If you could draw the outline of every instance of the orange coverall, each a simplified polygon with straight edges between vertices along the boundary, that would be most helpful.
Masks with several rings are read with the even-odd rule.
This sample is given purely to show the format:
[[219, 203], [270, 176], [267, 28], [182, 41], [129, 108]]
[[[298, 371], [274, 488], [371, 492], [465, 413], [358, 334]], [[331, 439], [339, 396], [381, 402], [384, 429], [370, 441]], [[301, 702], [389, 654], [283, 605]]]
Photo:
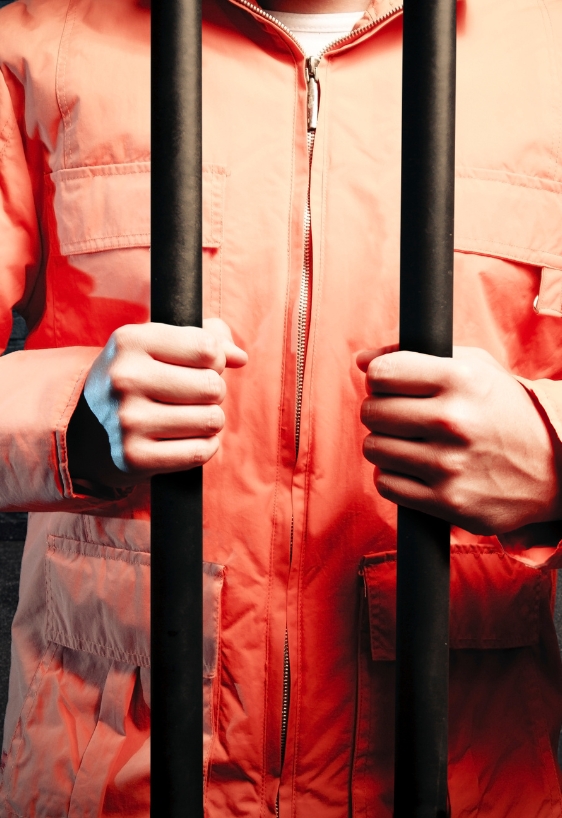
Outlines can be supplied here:
[[[208, 818], [273, 816], [278, 798], [281, 818], [389, 818], [392, 798], [395, 557], [395, 507], [377, 496], [361, 447], [365, 432], [358, 418], [365, 383], [354, 362], [358, 350], [397, 342], [398, 284], [401, 14], [399, 0], [374, 0], [350, 36], [325, 51], [318, 68], [322, 102], [310, 172], [307, 149], [304, 56], [295, 41], [251, 0], [204, 0], [204, 313], [224, 318], [250, 359], [243, 371], [227, 374], [226, 425], [219, 454], [205, 467], [205, 781]], [[66, 429], [90, 366], [115, 327], [149, 318], [149, 11], [137, 0], [22, 0], [0, 11], [0, 334], [6, 345], [14, 307], [25, 317], [30, 331], [25, 350], [0, 360], [0, 507], [31, 510], [15, 624], [10, 695], [4, 733], [0, 814], [5, 818], [147, 817], [149, 793], [149, 510], [146, 484], [128, 493], [81, 494], [68, 473]], [[459, 4], [455, 343], [485, 348], [532, 389], [558, 435], [562, 438], [562, 181], [562, 0], [467, 0]], [[453, 529], [449, 786], [453, 818], [551, 818], [562, 815], [562, 801], [555, 749], [562, 718], [562, 671], [551, 613], [553, 587], [550, 569], [562, 563], [557, 547], [540, 563], [520, 545]], [[307, 314], [298, 317], [305, 239], [303, 223], [309, 186], [313, 251]], [[281, 760], [283, 698], [290, 689]], [[283, 671], [286, 631], [291, 678]], [[306, 355], [298, 355], [305, 324]]]

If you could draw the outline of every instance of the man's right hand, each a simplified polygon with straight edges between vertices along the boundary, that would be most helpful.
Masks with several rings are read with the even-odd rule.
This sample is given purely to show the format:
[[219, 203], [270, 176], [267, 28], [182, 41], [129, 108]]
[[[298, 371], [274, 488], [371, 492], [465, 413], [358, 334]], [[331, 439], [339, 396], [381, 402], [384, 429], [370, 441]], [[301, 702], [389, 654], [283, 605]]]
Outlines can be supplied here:
[[[88, 409], [83, 407], [69, 429], [69, 455], [71, 475], [76, 478], [89, 479], [112, 486], [130, 486], [158, 473], [181, 471], [206, 463], [216, 452], [219, 446], [218, 432], [223, 428], [225, 417], [220, 405], [226, 395], [226, 385], [221, 375], [226, 367], [241, 367], [247, 363], [247, 354], [234, 344], [229, 328], [220, 318], [205, 320], [203, 329], [152, 323], [124, 326], [115, 331], [93, 365], [84, 388], [85, 402], [105, 432], [109, 441], [110, 456], [103, 467], [96, 460], [96, 451], [87, 451], [87, 430], [83, 428]], [[80, 453], [73, 451], [72, 441], [80, 438]]]

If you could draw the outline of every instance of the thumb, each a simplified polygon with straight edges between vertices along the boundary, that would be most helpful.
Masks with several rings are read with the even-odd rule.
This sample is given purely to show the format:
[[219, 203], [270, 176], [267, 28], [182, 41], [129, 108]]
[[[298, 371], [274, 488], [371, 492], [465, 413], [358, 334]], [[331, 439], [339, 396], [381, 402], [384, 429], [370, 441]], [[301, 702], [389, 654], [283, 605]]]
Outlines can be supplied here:
[[228, 325], [220, 318], [213, 317], [204, 319], [203, 324], [204, 329], [212, 334], [221, 342], [226, 359], [226, 367], [239, 368], [243, 366], [247, 363], [248, 359], [247, 353], [235, 344], [233, 340], [231, 331]]
[[399, 345], [397, 344], [392, 344], [381, 347], [363, 350], [358, 353], [356, 359], [356, 364], [360, 370], [366, 373], [370, 363], [375, 358], [389, 353], [398, 351]]

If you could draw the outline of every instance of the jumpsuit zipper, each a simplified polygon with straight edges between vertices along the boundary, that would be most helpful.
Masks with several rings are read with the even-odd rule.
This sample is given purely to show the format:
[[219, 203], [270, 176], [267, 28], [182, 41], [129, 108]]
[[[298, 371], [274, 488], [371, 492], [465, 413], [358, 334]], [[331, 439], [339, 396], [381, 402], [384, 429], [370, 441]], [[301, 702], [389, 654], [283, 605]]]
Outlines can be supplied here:
[[[300, 430], [307, 336], [308, 312], [312, 258], [310, 191], [310, 181], [315, 132], [317, 125], [319, 102], [319, 88], [316, 73], [319, 57], [308, 57], [306, 61], [307, 97], [307, 139], [308, 161], [308, 181], [304, 223], [304, 255], [298, 307], [297, 346], [296, 369], [297, 369], [295, 423], [295, 460], [298, 456], [300, 439]], [[286, 628], [284, 647], [283, 670], [283, 686], [280, 746], [281, 766], [283, 766], [285, 752], [290, 698], [290, 671], [288, 631]], [[294, 526], [294, 517], [291, 521], [290, 552], [290, 565], [292, 561]], [[276, 803], [276, 816], [279, 816], [279, 794]]]
[[[280, 22], [275, 16], [268, 13], [248, 0], [235, 0], [236, 4], [246, 7], [258, 16], [263, 17], [283, 30], [306, 58], [305, 69], [305, 77], [307, 85], [307, 137], [308, 159], [308, 182], [304, 224], [304, 256], [299, 298], [297, 334], [297, 355], [296, 366], [297, 370], [295, 424], [295, 460], [298, 456], [300, 439], [301, 416], [308, 322], [309, 296], [312, 265], [312, 250], [310, 193], [312, 158], [319, 111], [320, 88], [316, 70], [324, 54], [332, 48], [353, 40], [396, 14], [403, 7], [401, 3], [379, 18], [329, 43], [315, 56], [307, 57], [298, 41], [289, 28]], [[281, 719], [280, 754], [282, 768], [285, 753], [290, 699], [290, 669], [288, 632], [286, 628], [284, 645], [282, 710]], [[291, 519], [290, 564], [292, 560], [294, 527], [294, 519]], [[279, 793], [276, 800], [275, 815], [279, 818]]]

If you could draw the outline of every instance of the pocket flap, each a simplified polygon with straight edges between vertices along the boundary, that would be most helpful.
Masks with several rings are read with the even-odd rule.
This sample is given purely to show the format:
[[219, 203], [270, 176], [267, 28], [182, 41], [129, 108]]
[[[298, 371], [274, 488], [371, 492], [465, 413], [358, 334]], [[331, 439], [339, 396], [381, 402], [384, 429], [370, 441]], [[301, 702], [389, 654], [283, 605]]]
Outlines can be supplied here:
[[147, 553], [49, 535], [45, 566], [47, 603], [46, 635], [48, 639], [75, 650], [80, 650], [138, 666], [150, 666], [150, 555]]
[[559, 227], [562, 220], [562, 183], [547, 179], [494, 170], [459, 166], [456, 171], [455, 190], [455, 232], [454, 245], [456, 250], [484, 255], [495, 256], [543, 267], [562, 269], [562, 232]]
[[61, 254], [68, 255], [129, 247], [150, 246], [150, 162], [128, 163], [65, 169], [53, 172], [51, 178], [55, 187], [54, 206]]
[[[454, 545], [451, 549], [451, 590], [450, 643], [451, 649], [473, 649], [514, 648], [537, 644], [539, 636], [539, 606], [541, 599], [549, 594], [550, 584], [546, 573], [513, 560], [491, 546]], [[371, 653], [374, 660], [394, 660], [396, 639], [396, 552], [385, 552], [364, 557], [361, 570], [364, 580], [368, 607]]]

